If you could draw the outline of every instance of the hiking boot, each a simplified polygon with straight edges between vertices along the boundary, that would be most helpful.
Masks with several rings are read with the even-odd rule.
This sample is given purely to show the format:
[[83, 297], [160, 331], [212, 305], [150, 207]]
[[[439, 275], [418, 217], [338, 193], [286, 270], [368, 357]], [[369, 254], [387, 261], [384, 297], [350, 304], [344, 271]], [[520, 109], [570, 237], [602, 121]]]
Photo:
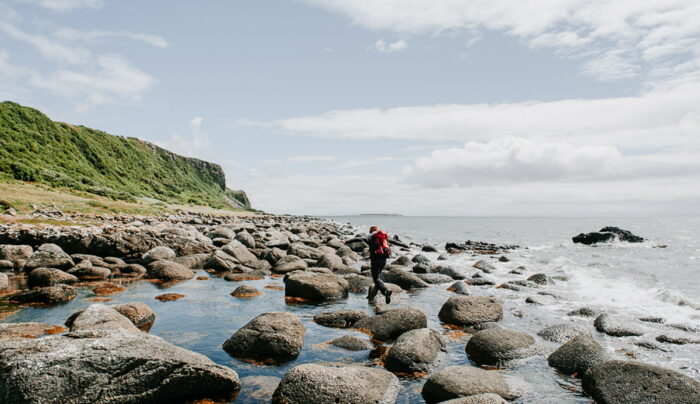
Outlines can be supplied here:
[[376, 296], [378, 292], [378, 289], [375, 287], [370, 287], [369, 292], [367, 298], [369, 301], [373, 301]]
[[389, 290], [388, 289], [385, 295], [385, 300], [386, 304], [390, 304], [391, 302], [391, 296], [393, 292]]

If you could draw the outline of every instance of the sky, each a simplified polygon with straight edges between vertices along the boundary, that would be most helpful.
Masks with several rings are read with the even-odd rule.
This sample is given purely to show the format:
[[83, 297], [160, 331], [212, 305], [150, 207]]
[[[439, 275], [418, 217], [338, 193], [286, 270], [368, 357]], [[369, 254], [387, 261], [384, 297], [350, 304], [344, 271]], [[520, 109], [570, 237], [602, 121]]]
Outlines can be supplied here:
[[255, 208], [274, 213], [337, 215], [372, 213], [453, 216], [700, 216], [700, 3], [696, 0], [264, 0], [0, 0], [0, 98], [39, 109], [55, 120], [92, 127], [116, 135], [142, 138], [181, 154], [218, 163], [224, 168], [229, 188], [246, 190]]

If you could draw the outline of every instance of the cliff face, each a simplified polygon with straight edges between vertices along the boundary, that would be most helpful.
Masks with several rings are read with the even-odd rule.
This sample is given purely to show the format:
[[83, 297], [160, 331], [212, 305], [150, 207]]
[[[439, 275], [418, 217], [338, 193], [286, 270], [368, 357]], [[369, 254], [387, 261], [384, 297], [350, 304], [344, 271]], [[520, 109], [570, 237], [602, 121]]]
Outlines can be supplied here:
[[148, 142], [133, 138], [126, 138], [83, 127], [52, 121], [39, 111], [10, 102], [0, 103], [0, 178], [43, 183], [125, 200], [135, 200], [139, 198], [150, 198], [172, 203], [213, 206], [218, 208], [231, 207], [250, 209], [250, 204], [244, 192], [227, 190], [224, 172], [219, 165], [196, 159], [181, 156]]

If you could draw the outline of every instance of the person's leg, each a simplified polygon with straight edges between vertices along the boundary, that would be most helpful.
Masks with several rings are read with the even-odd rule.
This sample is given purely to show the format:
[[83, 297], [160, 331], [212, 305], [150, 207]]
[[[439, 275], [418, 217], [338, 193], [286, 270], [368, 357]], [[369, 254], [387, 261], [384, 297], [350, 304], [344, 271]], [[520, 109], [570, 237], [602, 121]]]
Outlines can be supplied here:
[[381, 291], [383, 295], [387, 295], [387, 289], [383, 282], [381, 281], [380, 276], [381, 272], [384, 268], [386, 264], [386, 258], [372, 258], [371, 261], [371, 272], [372, 276], [375, 286], [375, 296], [377, 290]]

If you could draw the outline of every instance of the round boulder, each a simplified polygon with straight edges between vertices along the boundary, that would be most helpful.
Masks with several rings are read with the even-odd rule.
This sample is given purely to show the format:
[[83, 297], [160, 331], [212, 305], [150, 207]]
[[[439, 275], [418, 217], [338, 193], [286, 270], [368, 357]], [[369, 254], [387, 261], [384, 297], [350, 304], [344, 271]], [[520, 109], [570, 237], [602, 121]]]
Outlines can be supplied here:
[[159, 246], [151, 249], [142, 255], [142, 259], [145, 264], [160, 260], [173, 260], [176, 258], [176, 254], [174, 250], [168, 247], [164, 246]]
[[155, 312], [147, 305], [141, 302], [132, 302], [113, 306], [111, 307], [127, 318], [138, 328], [144, 331], [148, 331], [154, 323], [156, 316]]
[[58, 245], [52, 244], [42, 244], [31, 256], [26, 262], [24, 266], [25, 270], [30, 271], [36, 268], [43, 267], [60, 269], [64, 270], [72, 267], [75, 265], [71, 257], [62, 250]]
[[329, 342], [331, 345], [353, 351], [359, 351], [372, 349], [373, 345], [369, 341], [350, 335], [346, 335], [336, 339]]
[[285, 274], [289, 272], [300, 270], [303, 271], [308, 268], [308, 263], [302, 259], [296, 256], [292, 255], [285, 255], [278, 260], [272, 269], [272, 273]]
[[78, 281], [78, 278], [61, 270], [53, 268], [36, 268], [29, 273], [28, 278], [28, 287], [40, 287], [51, 286], [59, 284], [72, 284]]
[[506, 399], [512, 399], [517, 398], [510, 390], [508, 385], [500, 373], [471, 366], [453, 366], [444, 369], [430, 376], [424, 385], [422, 390], [422, 394], [426, 402], [430, 404], [442, 402], [454, 399], [488, 393], [496, 394]]
[[441, 336], [437, 331], [427, 328], [423, 328], [408, 331], [400, 335], [394, 344], [389, 350], [385, 362], [385, 366], [389, 371], [409, 373], [426, 372], [436, 365], [439, 353], [445, 351], [445, 342]]
[[328, 403], [363, 404], [392, 404], [396, 402], [400, 386], [398, 378], [391, 373], [381, 369], [357, 366], [337, 367], [325, 366], [314, 364], [305, 364], [293, 368], [284, 375], [273, 396], [272, 403], [277, 404], [324, 404]]
[[466, 348], [466, 352], [470, 359], [479, 364], [486, 365], [501, 366], [512, 360], [526, 358], [536, 354], [539, 350], [533, 337], [527, 334], [501, 328], [490, 328], [476, 333], [468, 342]]
[[71, 332], [80, 331], [95, 330], [134, 332], [140, 332], [138, 328], [126, 317], [111, 307], [106, 306], [102, 304], [93, 304], [86, 309], [71, 316], [67, 320], [65, 325], [69, 327]]
[[631, 320], [616, 315], [602, 314], [594, 320], [594, 325], [597, 330], [611, 336], [619, 337], [628, 336], [640, 336], [644, 334], [644, 331], [639, 327], [631, 322]]
[[259, 315], [245, 325], [224, 342], [223, 349], [232, 356], [242, 358], [278, 360], [288, 360], [296, 358], [301, 351], [304, 340], [305, 329], [298, 317], [290, 313], [278, 312], [272, 312]]
[[605, 360], [605, 352], [602, 346], [595, 341], [590, 335], [583, 334], [573, 338], [561, 346], [548, 357], [548, 361], [549, 365], [568, 375], [576, 374], [582, 375], [592, 366]]
[[158, 279], [167, 280], [185, 280], [194, 278], [194, 273], [189, 269], [183, 265], [170, 261], [161, 260], [159, 261], [154, 261], [148, 265], [148, 276]]
[[38, 303], [41, 304], [53, 304], [65, 302], [71, 300], [77, 296], [77, 294], [74, 288], [70, 286], [61, 284], [24, 291], [11, 296], [9, 299], [12, 302], [22, 304]]
[[448, 299], [441, 309], [438, 315], [441, 321], [448, 324], [452, 324], [460, 326], [474, 326], [483, 323], [500, 321], [503, 316], [503, 310], [501, 302], [496, 298], [492, 297], [470, 296], [453, 296]]
[[590, 331], [584, 327], [576, 324], [566, 323], [562, 323], [546, 327], [538, 332], [537, 335], [546, 340], [553, 342], [563, 343], [568, 341], [579, 335], [586, 335], [591, 336]]
[[366, 331], [379, 340], [394, 340], [405, 332], [415, 329], [427, 328], [427, 320], [425, 314], [420, 310], [413, 308], [400, 308], [386, 311], [378, 315], [362, 319], [355, 323], [355, 328]]
[[352, 327], [357, 321], [369, 317], [365, 312], [358, 310], [341, 310], [343, 311], [326, 312], [315, 315], [313, 319], [318, 324], [329, 327], [346, 328]]
[[331, 274], [310, 272], [292, 274], [285, 279], [285, 296], [290, 297], [295, 297], [317, 301], [342, 299], [348, 296], [349, 286], [348, 282], [342, 278]]
[[256, 288], [250, 285], [241, 285], [236, 288], [231, 294], [232, 296], [240, 298], [249, 298], [261, 295], [263, 294]]

